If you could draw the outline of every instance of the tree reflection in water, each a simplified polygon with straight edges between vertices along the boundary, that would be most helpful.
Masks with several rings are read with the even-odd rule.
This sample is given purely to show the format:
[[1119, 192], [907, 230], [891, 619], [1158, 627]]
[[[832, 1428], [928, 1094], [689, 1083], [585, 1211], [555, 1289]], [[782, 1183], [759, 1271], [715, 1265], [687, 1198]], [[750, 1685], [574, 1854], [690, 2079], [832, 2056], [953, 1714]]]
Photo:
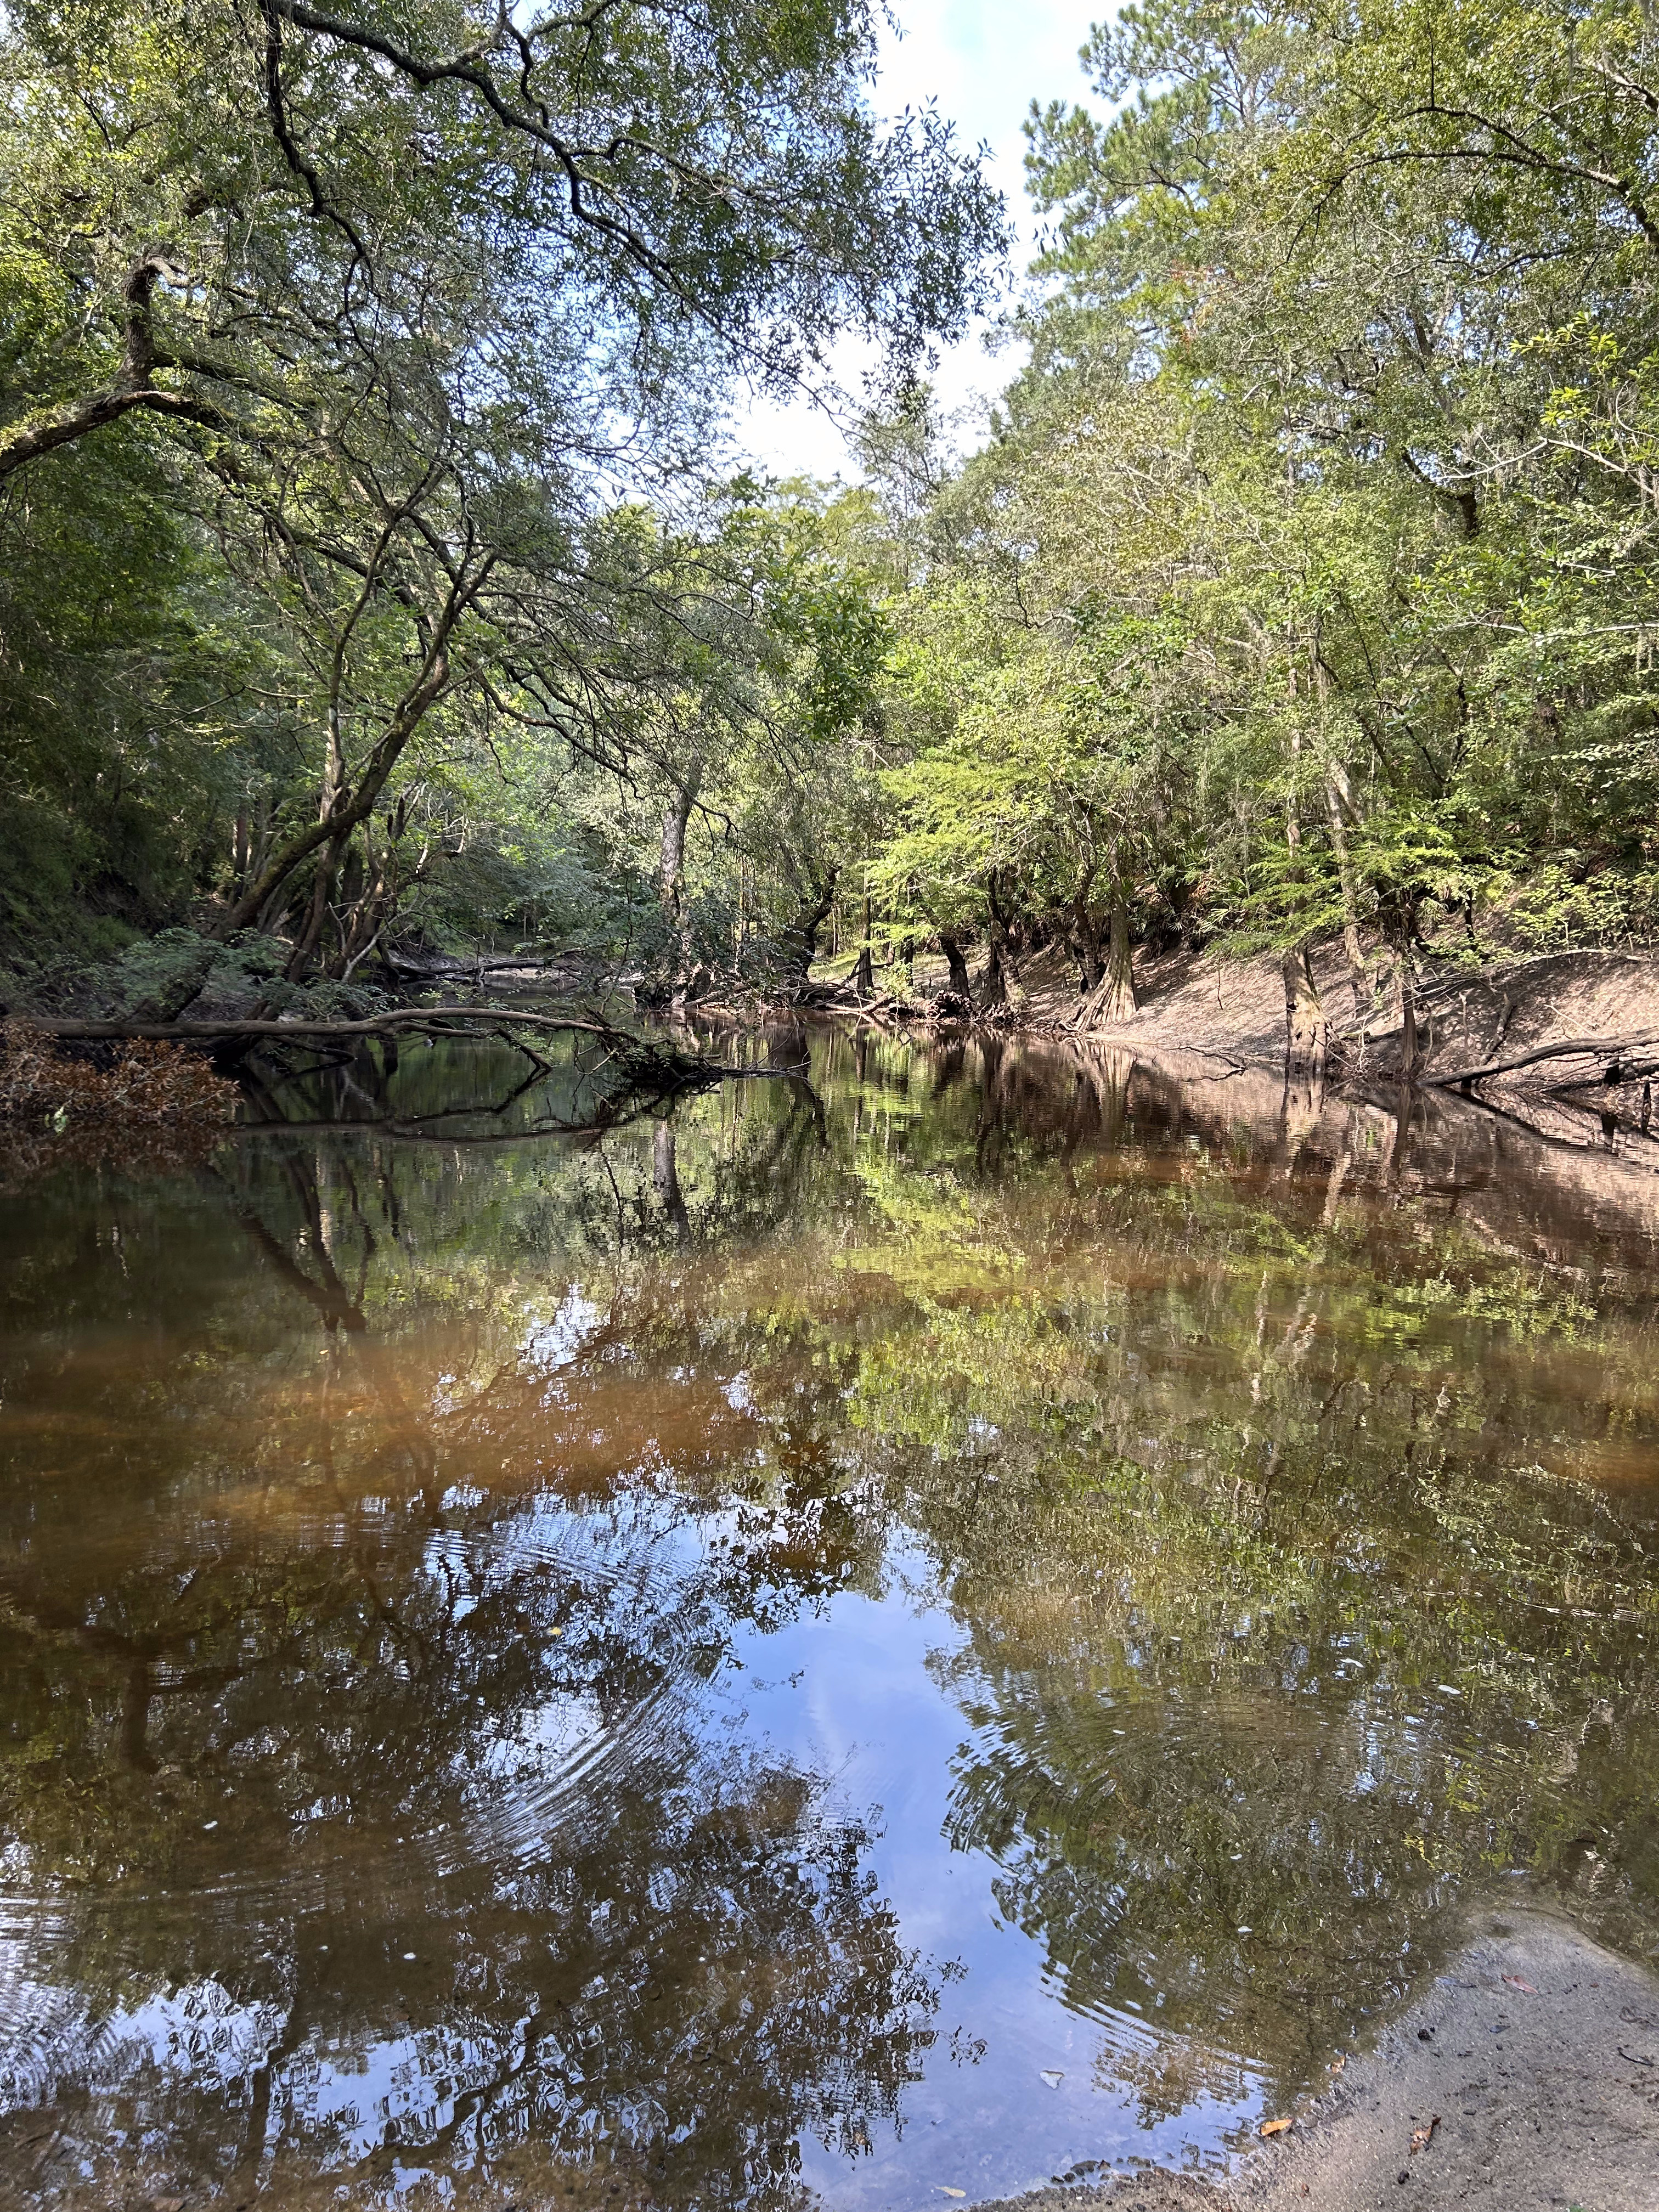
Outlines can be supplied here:
[[[932, 1822], [1036, 1951], [1062, 2006], [1093, 2022], [1096, 2076], [1149, 2122], [1313, 2079], [1334, 2043], [1412, 1984], [1465, 1902], [1522, 1870], [1627, 1941], [1648, 1942], [1655, 1905], [1656, 1365], [1644, 1285], [1656, 1210], [1626, 1164], [1544, 1160], [1476, 1115], [1359, 1106], [1228, 1084], [1177, 1088], [1122, 1060], [958, 1045], [926, 1066], [907, 1047], [818, 1037], [810, 1085], [742, 1085], [592, 1141], [476, 1146], [309, 1128], [244, 1139], [176, 1178], [68, 1166], [9, 1198], [0, 1492], [9, 2193], [18, 2201], [104, 2201], [142, 2179], [223, 2191], [493, 2175], [502, 2190], [589, 2175], [644, 2203], [789, 2205], [810, 2142], [850, 2159], [902, 2124], [908, 2085], [935, 2069], [942, 1980], [873, 1878], [874, 1811], [766, 1737], [724, 1692], [746, 1640], [811, 1620], [892, 1593], [896, 1544], [934, 1628], [933, 1680], [966, 1728]], [[394, 1073], [410, 1112], [442, 1109], [443, 1056]]]

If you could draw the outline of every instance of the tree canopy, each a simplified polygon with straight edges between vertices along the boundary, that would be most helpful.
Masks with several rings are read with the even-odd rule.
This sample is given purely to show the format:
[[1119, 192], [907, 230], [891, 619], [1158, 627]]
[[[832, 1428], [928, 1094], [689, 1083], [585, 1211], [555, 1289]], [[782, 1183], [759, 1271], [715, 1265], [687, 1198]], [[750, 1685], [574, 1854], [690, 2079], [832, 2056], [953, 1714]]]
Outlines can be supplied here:
[[[507, 943], [594, 953], [683, 994], [732, 977], [788, 992], [829, 943], [888, 957], [932, 944], [981, 1002], [1018, 998], [1027, 957], [1060, 946], [1095, 1015], [1124, 1011], [1144, 948], [1344, 945], [1357, 1024], [1436, 952], [1649, 940], [1656, 921], [1653, 503], [1659, 48], [1634, 5], [1219, 6], [1149, 0], [1089, 34], [1093, 104], [1033, 108], [1027, 168], [1046, 243], [1012, 325], [1027, 349], [977, 451], [953, 457], [927, 392], [927, 350], [992, 301], [1004, 236], [997, 202], [934, 111], [876, 120], [872, 14], [850, 1], [512, 15], [439, 4], [355, 11], [128, 3], [12, 10], [3, 43], [0, 659], [6, 960], [29, 988], [172, 927], [185, 989], [222, 943], [258, 946], [263, 990], [364, 988], [398, 947]], [[888, 367], [861, 432], [862, 485], [763, 482], [721, 441], [733, 390], [793, 388], [848, 330], [878, 339]]]
[[[40, 816], [56, 845], [57, 888], [131, 926], [183, 919], [207, 896], [216, 932], [280, 931], [295, 976], [319, 958], [343, 974], [436, 848], [543, 847], [504, 903], [583, 842], [578, 802], [549, 850], [546, 775], [580, 761], [625, 786], [686, 772], [689, 727], [731, 752], [751, 743], [759, 678], [798, 698], [817, 741], [847, 680], [835, 672], [834, 557], [787, 546], [787, 504], [760, 530], [764, 495], [717, 482], [720, 407], [733, 384], [791, 386], [850, 327], [880, 339], [896, 379], [982, 301], [1001, 226], [998, 204], [933, 109], [884, 126], [868, 104], [874, 27], [862, 6], [604, 6], [574, 15], [442, 7], [341, 15], [273, 3], [262, 9], [161, 5], [14, 10], [4, 35], [0, 460], [9, 556], [7, 765], [22, 817]], [[23, 941], [52, 922], [27, 832], [7, 860]], [[64, 710], [73, 690], [95, 695], [96, 738], [70, 737]], [[821, 673], [784, 671], [820, 642]]]
[[987, 934], [1068, 935], [1085, 990], [1100, 980], [1100, 923], [1124, 902], [1137, 940], [1282, 945], [1343, 934], [1360, 1018], [1389, 969], [1415, 965], [1426, 939], [1473, 955], [1496, 943], [1645, 942], [1652, 928], [1656, 757], [1650, 624], [1654, 267], [1648, 221], [1659, 52], [1636, 9], [1213, 7], [1159, 0], [1094, 30], [1083, 56], [1103, 108], [1048, 104], [1029, 122], [1030, 186], [1048, 229], [1022, 327], [1031, 349], [985, 444], [933, 505], [930, 562], [907, 604], [903, 690], [919, 704], [920, 743], [890, 784], [899, 826], [883, 865], [924, 906], [942, 878]]

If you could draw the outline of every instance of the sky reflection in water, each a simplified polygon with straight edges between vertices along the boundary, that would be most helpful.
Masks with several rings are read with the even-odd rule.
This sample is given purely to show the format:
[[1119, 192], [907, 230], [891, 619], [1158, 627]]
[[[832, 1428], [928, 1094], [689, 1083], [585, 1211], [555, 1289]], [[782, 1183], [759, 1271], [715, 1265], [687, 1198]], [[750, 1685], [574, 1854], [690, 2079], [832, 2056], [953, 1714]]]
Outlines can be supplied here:
[[[416, 1142], [367, 1126], [244, 1135], [203, 1164], [68, 1160], [8, 1189], [0, 1379], [1, 2203], [95, 2203], [143, 2189], [322, 2203], [343, 2179], [389, 2197], [906, 2208], [1019, 2186], [1089, 2160], [1213, 2159], [1231, 2130], [1315, 2084], [1357, 2031], [1421, 1983], [1472, 1902], [1540, 1891], [1617, 1941], [1651, 1948], [1659, 1895], [1653, 1632], [1659, 1607], [1651, 1176], [1626, 1159], [1558, 1154], [1472, 1110], [1314, 1100], [1247, 1076], [1184, 1087], [1123, 1061], [1022, 1048], [936, 1051], [817, 1036], [812, 1083], [740, 1085], [590, 1141], [471, 1145], [417, 1117], [491, 1094], [511, 1067], [432, 1053], [267, 1100], [298, 1119], [392, 1109]], [[565, 1113], [580, 1087], [570, 1070], [522, 1114]]]

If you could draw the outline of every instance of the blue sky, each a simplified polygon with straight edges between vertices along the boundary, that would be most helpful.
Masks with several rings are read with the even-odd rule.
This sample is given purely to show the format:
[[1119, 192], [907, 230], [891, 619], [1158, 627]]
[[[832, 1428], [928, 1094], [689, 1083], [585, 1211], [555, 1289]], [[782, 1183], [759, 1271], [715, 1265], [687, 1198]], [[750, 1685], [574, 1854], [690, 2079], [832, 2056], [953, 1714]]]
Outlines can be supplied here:
[[[1022, 126], [1033, 100], [1082, 98], [1087, 91], [1077, 56], [1092, 22], [1112, 12], [1097, 0], [890, 0], [902, 35], [883, 31], [882, 75], [875, 94], [878, 112], [891, 114], [934, 98], [969, 147], [983, 141], [991, 149], [990, 174], [1005, 193], [1019, 234], [1015, 262], [1021, 268], [1031, 252], [1036, 233], [1024, 186]], [[736, 427], [739, 440], [754, 458], [777, 473], [856, 474], [836, 427], [823, 410], [803, 402], [784, 408], [766, 404], [751, 409]], [[941, 401], [953, 408], [994, 392], [1012, 370], [1006, 354], [988, 356], [976, 336], [943, 360], [936, 381]], [[848, 349], [836, 365], [842, 380], [856, 384], [858, 357]]]

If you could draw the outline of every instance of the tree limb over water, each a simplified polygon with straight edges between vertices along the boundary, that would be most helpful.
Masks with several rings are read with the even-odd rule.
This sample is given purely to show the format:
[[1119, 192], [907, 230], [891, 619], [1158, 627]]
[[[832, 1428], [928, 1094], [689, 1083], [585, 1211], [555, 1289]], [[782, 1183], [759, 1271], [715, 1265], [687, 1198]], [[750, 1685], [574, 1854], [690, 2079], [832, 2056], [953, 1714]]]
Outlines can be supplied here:
[[1548, 1060], [1572, 1057], [1595, 1057], [1607, 1063], [1603, 1080], [1617, 1080], [1615, 1073], [1628, 1054], [1659, 1044], [1659, 1032], [1650, 1031], [1630, 1036], [1613, 1038], [1576, 1038], [1549, 1043], [1474, 1066], [1420, 1079], [1428, 1087], [1444, 1089], [1466, 1087]]

